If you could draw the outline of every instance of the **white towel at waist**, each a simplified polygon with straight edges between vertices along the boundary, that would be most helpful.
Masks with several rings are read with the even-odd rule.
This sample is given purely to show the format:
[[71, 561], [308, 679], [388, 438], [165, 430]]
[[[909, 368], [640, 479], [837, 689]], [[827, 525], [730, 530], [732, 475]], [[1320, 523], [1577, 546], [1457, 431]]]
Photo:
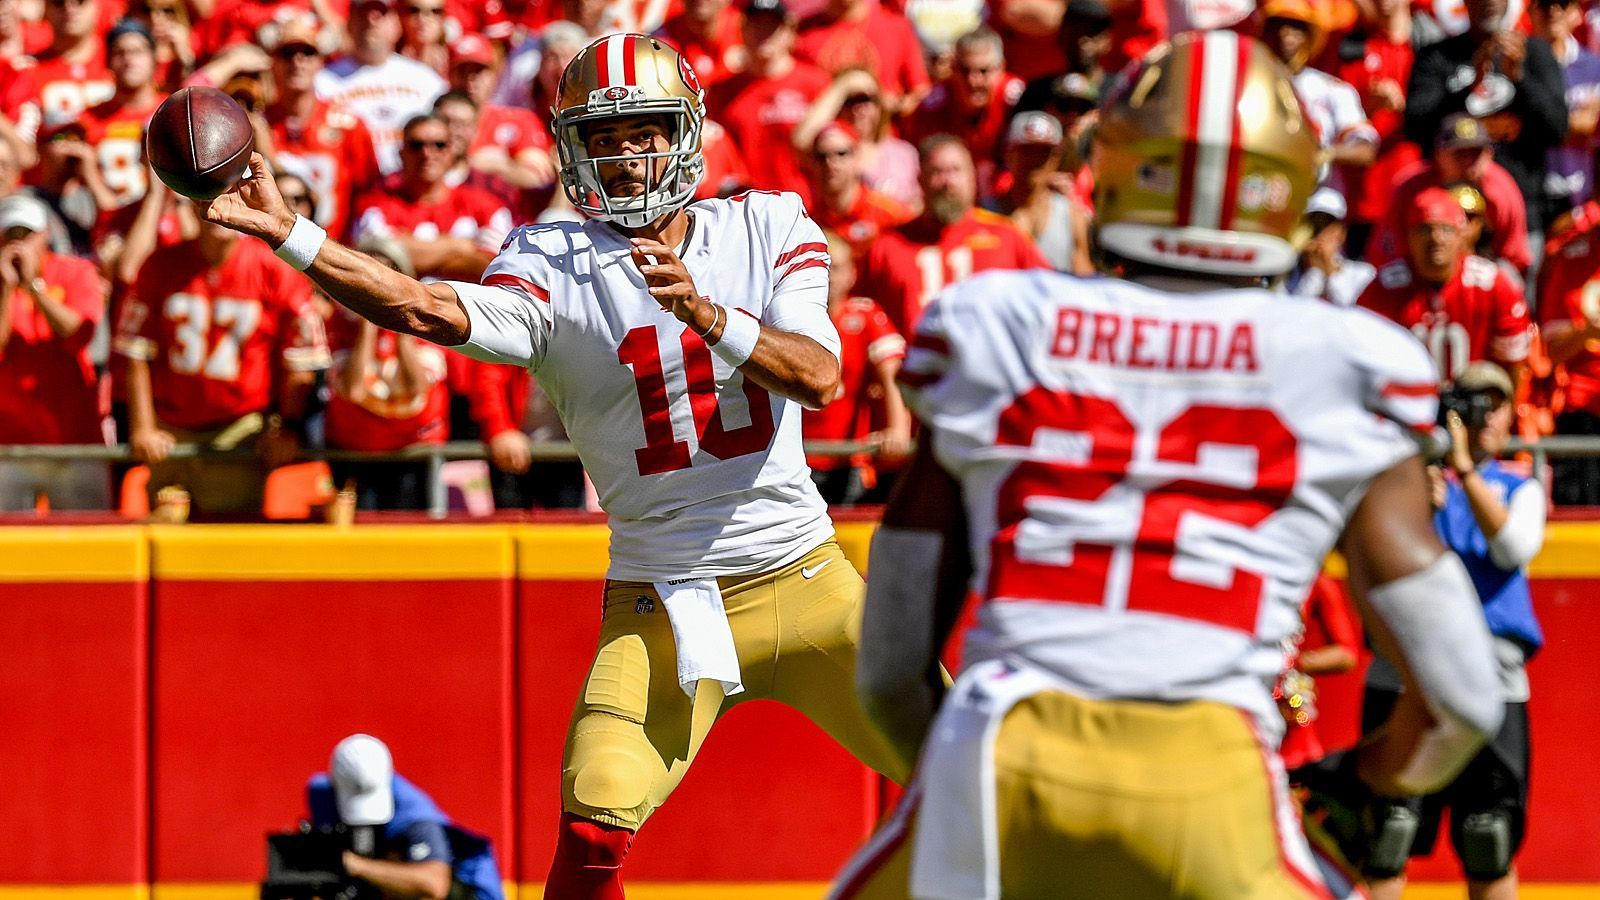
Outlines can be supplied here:
[[918, 780], [925, 788], [916, 820], [911, 866], [910, 894], [918, 900], [993, 900], [1000, 897], [999, 849], [994, 748], [1001, 721], [1016, 703], [1039, 692], [1061, 687], [1044, 673], [997, 659], [976, 664], [959, 677], [937, 715], [920, 762]]
[[666, 610], [673, 632], [678, 663], [678, 678], [680, 686], [690, 698], [694, 697], [699, 679], [712, 679], [720, 684], [725, 696], [743, 692], [741, 669], [717, 580], [712, 578], [681, 581], [661, 581], [652, 583]]

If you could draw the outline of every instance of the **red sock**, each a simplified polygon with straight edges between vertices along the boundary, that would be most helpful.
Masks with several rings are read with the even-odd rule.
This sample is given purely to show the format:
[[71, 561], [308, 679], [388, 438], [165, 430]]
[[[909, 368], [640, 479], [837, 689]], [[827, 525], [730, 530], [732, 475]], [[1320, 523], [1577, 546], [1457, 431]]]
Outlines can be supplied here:
[[635, 832], [625, 828], [603, 824], [564, 812], [560, 821], [557, 847], [545, 888], [545, 900], [623, 900], [624, 893], [621, 875], [621, 866]]

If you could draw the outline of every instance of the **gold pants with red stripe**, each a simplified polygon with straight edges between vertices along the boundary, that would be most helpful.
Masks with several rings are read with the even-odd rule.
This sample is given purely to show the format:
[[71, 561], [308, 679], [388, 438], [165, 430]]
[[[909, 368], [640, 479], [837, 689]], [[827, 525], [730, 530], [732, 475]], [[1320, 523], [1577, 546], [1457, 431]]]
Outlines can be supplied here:
[[563, 756], [563, 811], [604, 823], [637, 830], [682, 780], [714, 722], [738, 703], [761, 698], [776, 700], [800, 711], [865, 764], [903, 784], [909, 775], [897, 761], [914, 757], [912, 752], [897, 753], [868, 721], [858, 701], [854, 681], [865, 583], [832, 539], [780, 571], [718, 581], [740, 662], [744, 691], [725, 698], [717, 683], [702, 680], [692, 701], [678, 684], [675, 643], [669, 619], [652, 584], [633, 582], [607, 582], [600, 644], [570, 725]]
[[[1089, 700], [1054, 691], [1036, 694], [1017, 703], [1003, 721], [994, 747], [1001, 897], [1010, 898], [1273, 900], [1330, 896], [1313, 866], [1280, 772], [1240, 710], [1213, 703], [1158, 704], [1149, 702]], [[940, 786], [920, 781], [841, 875], [835, 898], [907, 898], [920, 792], [940, 790]]]

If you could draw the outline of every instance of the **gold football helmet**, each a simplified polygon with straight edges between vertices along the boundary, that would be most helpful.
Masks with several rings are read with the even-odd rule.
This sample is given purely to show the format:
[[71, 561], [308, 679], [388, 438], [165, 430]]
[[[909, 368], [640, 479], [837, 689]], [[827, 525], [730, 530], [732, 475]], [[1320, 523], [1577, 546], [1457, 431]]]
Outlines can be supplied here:
[[[552, 110], [564, 190], [574, 206], [588, 215], [628, 227], [642, 227], [690, 202], [705, 170], [701, 132], [705, 117], [704, 94], [692, 69], [673, 48], [658, 39], [638, 34], [617, 34], [600, 38], [579, 52], [567, 66], [560, 81], [557, 101]], [[602, 118], [662, 114], [672, 119], [668, 151], [625, 157], [645, 162], [646, 188], [639, 196], [608, 196], [600, 175], [600, 165], [622, 160], [622, 156], [589, 157], [580, 128]], [[656, 160], [669, 159], [667, 169], [658, 175]]]
[[1156, 48], [1121, 76], [1104, 103], [1096, 136], [1096, 207], [1100, 247], [1127, 260], [1188, 272], [1266, 277], [1287, 272], [1299, 254], [1291, 240], [1318, 179], [1320, 153], [1317, 137], [1292, 86], [1290, 75], [1262, 43], [1229, 31], [1187, 32]]

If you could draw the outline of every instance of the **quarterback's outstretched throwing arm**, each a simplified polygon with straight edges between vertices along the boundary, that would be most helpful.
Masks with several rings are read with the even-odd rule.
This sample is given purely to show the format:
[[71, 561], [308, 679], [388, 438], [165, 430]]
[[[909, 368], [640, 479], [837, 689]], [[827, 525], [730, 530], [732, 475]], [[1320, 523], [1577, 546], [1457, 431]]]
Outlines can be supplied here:
[[[768, 326], [735, 314], [699, 295], [688, 272], [673, 250], [658, 242], [637, 237], [633, 257], [650, 284], [650, 295], [713, 346], [725, 341], [740, 343], [743, 373], [761, 387], [818, 409], [840, 393], [838, 350], [809, 335], [804, 323], [792, 330]], [[319, 234], [316, 246], [305, 245], [306, 260], [291, 261], [336, 301], [383, 328], [416, 336], [442, 346], [459, 348], [477, 336], [459, 290], [473, 290], [477, 309], [524, 319], [529, 313], [515, 308], [529, 302], [516, 291], [498, 287], [437, 282], [424, 284]], [[284, 202], [263, 158], [253, 153], [249, 180], [201, 207], [208, 220], [261, 239], [276, 249], [292, 249], [305, 239], [297, 229], [305, 227]], [[497, 362], [523, 362], [533, 358], [535, 347], [505, 344], [505, 335], [518, 331], [498, 329], [491, 346]]]

